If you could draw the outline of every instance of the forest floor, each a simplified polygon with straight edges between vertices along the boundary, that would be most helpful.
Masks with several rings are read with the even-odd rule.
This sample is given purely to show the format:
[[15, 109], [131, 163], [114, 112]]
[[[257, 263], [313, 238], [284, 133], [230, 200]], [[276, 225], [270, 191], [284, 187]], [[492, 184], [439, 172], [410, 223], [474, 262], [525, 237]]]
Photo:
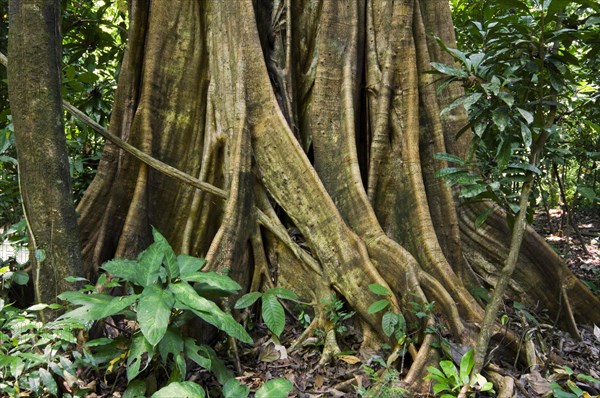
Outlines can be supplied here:
[[[300, 398], [335, 397], [402, 397], [397, 381], [405, 370], [400, 363], [398, 371], [385, 372], [386, 351], [375, 353], [369, 358], [359, 358], [360, 333], [350, 319], [344, 323], [346, 330], [338, 335], [338, 343], [343, 351], [327, 364], [320, 364], [323, 339], [316, 336], [300, 349], [290, 353], [286, 350], [306, 327], [292, 317], [299, 311], [290, 310], [286, 328], [279, 342], [270, 337], [268, 330], [261, 324], [254, 325], [252, 332], [256, 342], [255, 346], [240, 353], [240, 367], [237, 372], [239, 380], [256, 389], [266, 380], [277, 377], [285, 377], [294, 383], [295, 388], [291, 396]], [[575, 392], [568, 387], [570, 381], [593, 396], [600, 394], [600, 385], [589, 380], [589, 376], [600, 380], [600, 326], [580, 326], [581, 340], [575, 339], [568, 334], [557, 329], [541, 309], [523, 307], [518, 303], [507, 303], [506, 310], [511, 328], [524, 338], [530, 338], [534, 341], [539, 361], [537, 370], [523, 369], [500, 359], [496, 361], [507, 374], [513, 375], [517, 381], [517, 393], [519, 397], [532, 397], [547, 396], [554, 389], [562, 389], [566, 394]], [[600, 214], [590, 212], [577, 215], [577, 224], [587, 250], [586, 254], [565, 218], [561, 222], [562, 211], [552, 209], [549, 222], [546, 212], [536, 215], [534, 227], [565, 259], [571, 270], [595, 292], [600, 295]], [[201, 372], [195, 376], [204, 384], [211, 381]], [[581, 395], [574, 394], [563, 397], [576, 397]]]
[[[325, 364], [320, 363], [324, 340], [322, 332], [318, 332], [294, 352], [287, 350], [306, 328], [311, 312], [310, 308], [296, 308], [288, 302], [286, 308], [288, 317], [285, 329], [279, 340], [273, 337], [259, 318], [249, 318], [246, 325], [255, 341], [254, 347], [238, 347], [239, 364], [231, 359], [236, 357], [227, 347], [226, 341], [216, 346], [220, 358], [227, 358], [226, 363], [239, 380], [254, 390], [270, 379], [284, 377], [295, 385], [290, 397], [297, 398], [344, 397], [371, 397], [390, 398], [403, 396], [399, 382], [408, 367], [408, 363], [386, 371], [385, 362], [389, 350], [373, 353], [367, 358], [359, 354], [361, 334], [348, 310], [342, 307], [336, 309], [336, 317], [349, 319], [339, 323], [338, 344], [343, 351]], [[530, 339], [534, 342], [539, 360], [537, 369], [525, 369], [509, 360], [504, 360], [497, 355], [493, 360], [506, 375], [512, 375], [516, 381], [517, 397], [527, 398], [545, 396], [580, 397], [579, 391], [585, 391], [592, 397], [600, 394], [600, 385], [591, 378], [600, 379], [600, 325], [580, 326], [580, 339], [576, 339], [555, 327], [554, 323], [540, 308], [527, 308], [517, 302], [507, 302], [504, 309], [508, 317], [507, 325], [525, 340]], [[537, 214], [534, 227], [566, 260], [570, 268], [596, 293], [600, 295], [600, 213], [581, 213], [577, 215], [577, 225], [588, 249], [586, 254], [565, 219], [561, 229], [561, 210], [549, 211], [550, 223], [546, 213]], [[218, 382], [208, 371], [198, 368], [188, 374], [189, 380], [196, 381], [207, 389], [210, 397], [220, 397]], [[100, 384], [98, 397], [121, 396], [117, 391], [125, 388], [125, 378], [120, 378], [111, 386]], [[501, 342], [496, 342], [497, 352], [501, 351]]]

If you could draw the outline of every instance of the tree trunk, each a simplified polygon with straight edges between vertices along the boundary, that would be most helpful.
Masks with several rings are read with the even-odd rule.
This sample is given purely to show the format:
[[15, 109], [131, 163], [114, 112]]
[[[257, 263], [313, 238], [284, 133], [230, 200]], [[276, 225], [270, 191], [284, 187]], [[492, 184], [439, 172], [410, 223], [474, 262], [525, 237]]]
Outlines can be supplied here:
[[54, 303], [58, 294], [74, 287], [63, 278], [83, 275], [83, 271], [76, 216], [71, 191], [68, 159], [63, 124], [60, 75], [61, 71], [61, 40], [59, 30], [60, 2], [51, 0], [21, 1], [13, 0], [10, 4], [9, 58], [8, 69], [9, 96], [15, 132], [21, 193], [29, 232], [36, 302]]
[[[273, 284], [292, 288], [306, 300], [318, 303], [335, 290], [356, 310], [362, 321], [366, 348], [385, 339], [380, 324], [381, 314], [368, 314], [368, 306], [378, 298], [367, 287], [374, 282], [390, 288], [404, 311], [409, 301], [436, 301], [439, 307], [427, 322], [445, 322], [457, 342], [472, 346], [484, 311], [468, 290], [474, 286], [493, 287], [506, 257], [510, 234], [500, 213], [492, 215], [486, 225], [476, 230], [473, 222], [482, 209], [458, 203], [450, 189], [433, 175], [444, 163], [432, 158], [437, 151], [464, 154], [470, 144], [466, 138], [456, 141], [453, 134], [466, 124], [464, 110], [457, 110], [441, 120], [438, 111], [461, 91], [453, 86], [437, 96], [429, 70], [429, 61], [448, 62], [428, 33], [433, 32], [450, 45], [454, 39], [448, 1], [369, 1], [218, 0], [180, 3], [132, 1], [129, 45], [123, 64], [110, 130], [149, 155], [229, 193], [225, 200], [161, 174], [108, 143], [96, 177], [80, 204], [83, 251], [90, 277], [108, 258], [134, 256], [150, 242], [150, 225], [157, 227], [178, 251], [208, 258], [211, 270], [226, 270], [247, 289]], [[568, 271], [561, 259], [531, 229], [527, 229], [517, 269], [509, 286], [510, 294], [527, 304], [541, 302], [566, 325], [573, 319], [599, 323], [598, 299]], [[425, 367], [435, 361], [434, 335], [420, 333], [412, 353], [412, 365], [404, 378], [408, 385], [420, 386]], [[415, 316], [405, 310], [412, 331], [420, 328]], [[285, 227], [293, 239], [279, 233]], [[309, 254], [296, 242], [305, 243]]]

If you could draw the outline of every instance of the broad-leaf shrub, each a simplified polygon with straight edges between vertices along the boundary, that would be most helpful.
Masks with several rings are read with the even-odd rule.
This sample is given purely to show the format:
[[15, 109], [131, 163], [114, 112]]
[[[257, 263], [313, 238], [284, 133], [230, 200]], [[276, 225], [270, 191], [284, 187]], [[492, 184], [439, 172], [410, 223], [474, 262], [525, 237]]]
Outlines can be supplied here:
[[[110, 317], [120, 316], [129, 321], [134, 321], [139, 327], [126, 342], [109, 339], [100, 339], [87, 342], [86, 349], [93, 353], [88, 358], [99, 365], [107, 364], [109, 371], [118, 363], [126, 365], [128, 382], [132, 382], [142, 372], [153, 364], [160, 363], [169, 371], [168, 380], [182, 383], [173, 385], [171, 389], [186, 389], [188, 385], [183, 383], [187, 371], [187, 359], [213, 372], [221, 384], [228, 386], [223, 392], [234, 391], [237, 396], [244, 396], [239, 392], [247, 389], [231, 376], [213, 350], [208, 346], [196, 344], [195, 340], [182, 336], [181, 326], [195, 315], [241, 342], [252, 343], [252, 339], [240, 324], [229, 314], [224, 312], [212, 299], [237, 293], [242, 288], [227, 276], [211, 272], [201, 272], [207, 261], [184, 254], [176, 256], [172, 248], [158, 231], [153, 229], [154, 242], [134, 260], [118, 259], [109, 261], [101, 267], [112, 277], [111, 286], [120, 286], [125, 295], [114, 296], [97, 292], [87, 293], [82, 291], [62, 293], [59, 297], [77, 307], [59, 317], [59, 321], [77, 320], [88, 324]], [[118, 349], [119, 345], [128, 349]], [[138, 390], [140, 385], [133, 385]]]

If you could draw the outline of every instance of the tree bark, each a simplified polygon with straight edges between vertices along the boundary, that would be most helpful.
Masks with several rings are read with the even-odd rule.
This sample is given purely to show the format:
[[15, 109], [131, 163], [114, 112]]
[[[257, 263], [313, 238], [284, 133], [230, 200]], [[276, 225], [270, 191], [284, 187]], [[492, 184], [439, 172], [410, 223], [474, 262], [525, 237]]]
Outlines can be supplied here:
[[56, 296], [62, 292], [74, 288], [64, 280], [68, 276], [82, 276], [83, 270], [76, 216], [72, 199], [68, 159], [63, 124], [63, 115], [61, 95], [61, 39], [59, 31], [60, 2], [52, 0], [19, 1], [11, 0], [9, 9], [10, 19], [8, 76], [9, 96], [14, 126], [19, 167], [20, 188], [29, 231], [31, 256], [36, 301], [48, 303], [56, 301]]
[[[113, 257], [133, 257], [149, 243], [151, 224], [164, 234], [177, 251], [208, 258], [210, 269], [226, 270], [246, 288], [276, 285], [292, 288], [307, 301], [318, 303], [334, 291], [358, 312], [365, 336], [364, 349], [384, 340], [380, 314], [369, 314], [367, 309], [377, 298], [367, 287], [374, 282], [390, 288], [416, 336], [409, 370], [403, 377], [407, 384], [421, 388], [426, 366], [435, 362], [434, 335], [423, 333], [422, 325], [410, 310], [409, 301], [435, 301], [439, 305], [425, 323], [445, 323], [456, 341], [472, 347], [484, 310], [468, 290], [476, 285], [494, 286], [506, 257], [510, 233], [499, 211], [479, 230], [473, 225], [480, 208], [462, 205], [433, 173], [445, 164], [432, 158], [436, 152], [464, 153], [470, 142], [454, 140], [454, 133], [466, 123], [464, 110], [457, 110], [441, 120], [438, 112], [461, 91], [459, 87], [451, 87], [438, 96], [429, 74], [429, 61], [442, 61], [442, 55], [428, 35], [431, 31], [452, 45], [453, 36], [448, 1], [327, 1], [217, 0], [179, 3], [132, 1], [129, 47], [123, 63], [110, 131], [149, 155], [227, 193], [226, 201], [204, 190], [200, 184], [189, 185], [152, 169], [108, 142], [97, 175], [80, 204], [83, 251], [90, 277], [101, 263]], [[568, 295], [575, 319], [599, 323], [600, 314], [592, 310], [600, 301], [571, 275], [562, 260], [529, 228], [509, 290], [525, 303], [543, 302], [558, 319], [565, 319], [564, 296]], [[506, 340], [517, 342], [510, 333]]]

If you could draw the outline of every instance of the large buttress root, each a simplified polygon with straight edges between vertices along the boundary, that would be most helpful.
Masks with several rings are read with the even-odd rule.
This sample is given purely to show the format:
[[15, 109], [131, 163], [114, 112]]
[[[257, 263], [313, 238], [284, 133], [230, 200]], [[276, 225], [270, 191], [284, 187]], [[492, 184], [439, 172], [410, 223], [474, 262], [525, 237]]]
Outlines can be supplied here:
[[[111, 125], [112, 131], [145, 152], [202, 181], [222, 189], [217, 197], [150, 169], [112, 145], [108, 145], [97, 176], [80, 206], [84, 253], [88, 263], [96, 266], [112, 256], [133, 256], [148, 243], [150, 225], [156, 226], [178, 251], [207, 257], [213, 270], [227, 270], [246, 288], [286, 286], [317, 306], [332, 290], [343, 296], [360, 318], [366, 335], [385, 341], [380, 314], [369, 314], [368, 306], [379, 298], [367, 286], [376, 282], [392, 290], [394, 306], [404, 313], [413, 331], [420, 326], [407, 303], [411, 301], [437, 301], [436, 318], [445, 321], [455, 341], [472, 346], [483, 311], [468, 290], [470, 282], [491, 286], [504, 257], [496, 253], [508, 235], [500, 216], [493, 216], [483, 230], [472, 228], [477, 209], [456, 205], [450, 189], [434, 177], [435, 169], [444, 165], [432, 159], [435, 152], [463, 153], [469, 142], [454, 140], [453, 133], [463, 126], [465, 114], [458, 111], [441, 120], [438, 111], [457, 94], [453, 86], [437, 97], [431, 80], [423, 74], [430, 60], [444, 61], [427, 33], [433, 31], [445, 40], [452, 39], [447, 1], [328, 1], [215, 0], [203, 2], [132, 2], [132, 29]], [[515, 274], [514, 290], [548, 304], [552, 314], [578, 319], [596, 300], [568, 272], [531, 231], [524, 245], [522, 270]], [[404, 377], [409, 384], [418, 385], [428, 364], [435, 362], [439, 354], [432, 348], [436, 335], [421, 333], [419, 343], [409, 350], [412, 362]], [[547, 292], [529, 292], [523, 282], [546, 271]], [[292, 227], [298, 230], [308, 249], [301, 248], [285, 230]], [[551, 281], [562, 281], [562, 289], [551, 287]], [[509, 333], [507, 339], [516, 347], [517, 337]]]

